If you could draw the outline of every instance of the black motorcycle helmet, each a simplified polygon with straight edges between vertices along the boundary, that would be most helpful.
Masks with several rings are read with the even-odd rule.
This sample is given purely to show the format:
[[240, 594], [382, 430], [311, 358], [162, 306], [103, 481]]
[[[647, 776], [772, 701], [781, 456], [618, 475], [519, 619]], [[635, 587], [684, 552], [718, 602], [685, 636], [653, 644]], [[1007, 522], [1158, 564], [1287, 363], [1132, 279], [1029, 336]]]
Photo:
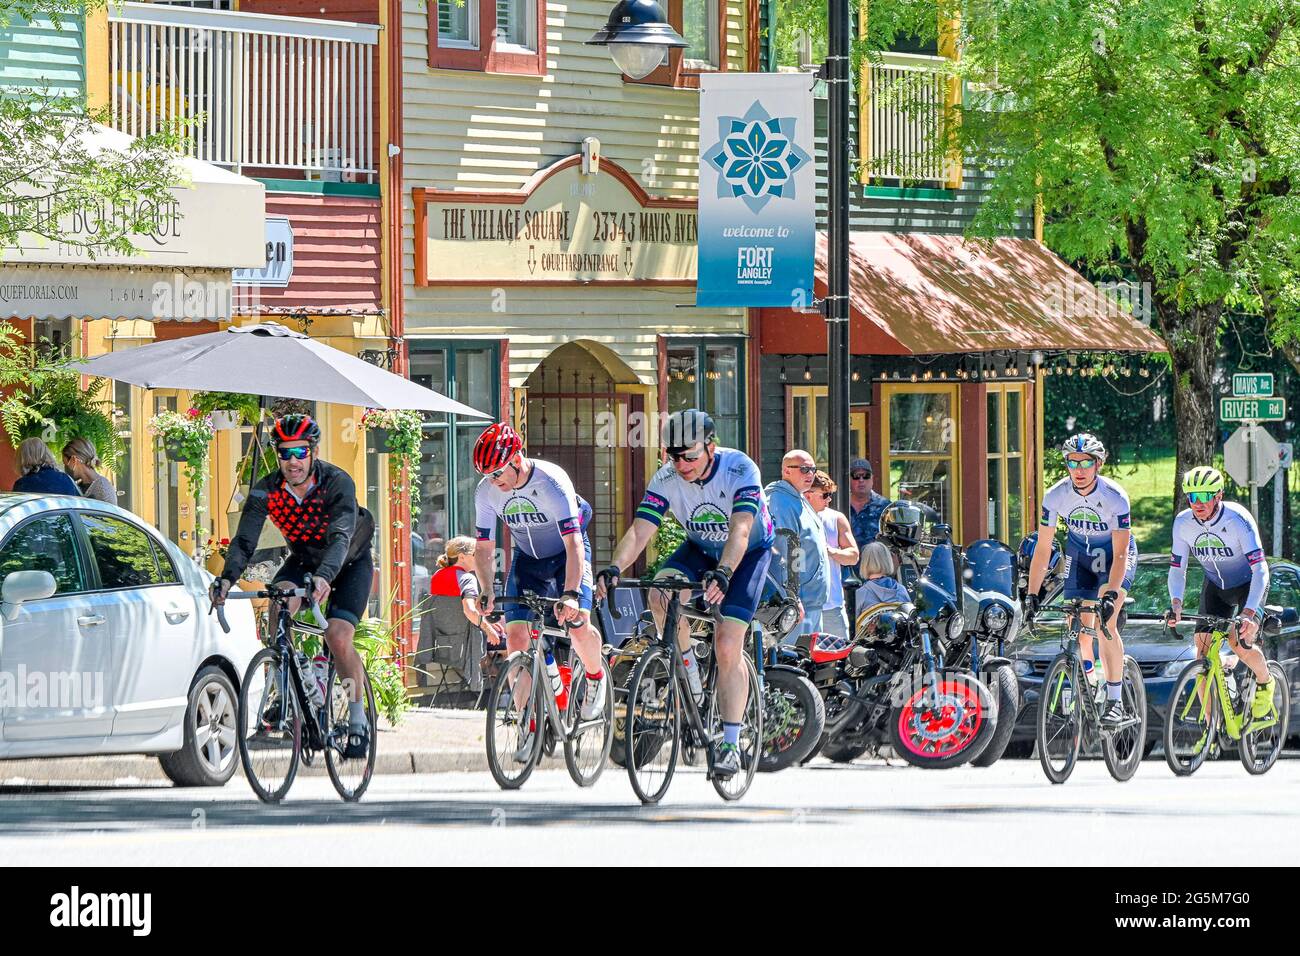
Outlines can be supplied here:
[[901, 550], [908, 550], [914, 547], [919, 541], [924, 522], [924, 515], [919, 506], [914, 503], [905, 501], [897, 501], [887, 506], [881, 515], [879, 529], [879, 538]]

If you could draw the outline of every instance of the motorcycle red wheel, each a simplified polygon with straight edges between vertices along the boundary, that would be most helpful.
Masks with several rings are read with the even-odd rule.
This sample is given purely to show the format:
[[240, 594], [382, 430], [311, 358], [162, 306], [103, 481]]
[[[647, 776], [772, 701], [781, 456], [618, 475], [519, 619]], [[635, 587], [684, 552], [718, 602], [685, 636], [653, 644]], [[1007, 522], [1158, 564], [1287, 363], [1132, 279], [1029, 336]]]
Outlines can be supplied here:
[[[890, 735], [895, 751], [910, 764], [924, 768], [941, 769], [962, 765], [975, 758], [987, 747], [995, 728], [995, 713], [990, 692], [982, 682], [967, 673], [942, 673], [932, 690], [926, 686], [915, 686], [906, 700], [892, 709], [890, 716]], [[930, 706], [931, 694], [937, 695], [937, 706]]]

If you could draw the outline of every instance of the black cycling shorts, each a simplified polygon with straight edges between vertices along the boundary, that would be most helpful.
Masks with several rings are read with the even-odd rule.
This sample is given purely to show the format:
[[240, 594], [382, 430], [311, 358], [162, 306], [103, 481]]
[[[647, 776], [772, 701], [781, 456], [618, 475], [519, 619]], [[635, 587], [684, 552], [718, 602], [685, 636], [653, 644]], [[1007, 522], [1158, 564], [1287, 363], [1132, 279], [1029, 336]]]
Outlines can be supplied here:
[[[1199, 615], [1226, 618], [1234, 617], [1245, 607], [1250, 591], [1250, 582], [1228, 589], [1221, 589], [1208, 580], [1203, 580], [1199, 603]], [[1198, 632], [1208, 632], [1209, 628], [1202, 624], [1197, 624]]]
[[[331, 584], [331, 590], [326, 607], [326, 617], [340, 619], [356, 627], [366, 612], [373, 581], [374, 569], [371, 549], [367, 549], [342, 567]], [[287, 583], [300, 588], [306, 575], [314, 573], [314, 569], [307, 567], [294, 556], [290, 556], [276, 573], [275, 584]]]

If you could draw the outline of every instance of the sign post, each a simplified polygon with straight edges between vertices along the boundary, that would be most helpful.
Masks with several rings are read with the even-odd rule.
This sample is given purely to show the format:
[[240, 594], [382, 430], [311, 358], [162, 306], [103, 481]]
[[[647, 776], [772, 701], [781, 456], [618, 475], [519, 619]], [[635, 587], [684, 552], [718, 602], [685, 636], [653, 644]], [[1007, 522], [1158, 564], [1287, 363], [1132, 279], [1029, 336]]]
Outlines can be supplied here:
[[1293, 447], [1291, 443], [1279, 443], [1280, 457], [1280, 467], [1273, 480], [1274, 485], [1272, 556], [1277, 557], [1282, 557], [1283, 519], [1285, 486], [1287, 482], [1287, 475], [1293, 459]]
[[1252, 512], [1258, 521], [1258, 487], [1272, 478], [1280, 467], [1281, 449], [1272, 436], [1255, 422], [1247, 422], [1237, 429], [1224, 445], [1224, 468], [1238, 484], [1247, 485], [1250, 490]]

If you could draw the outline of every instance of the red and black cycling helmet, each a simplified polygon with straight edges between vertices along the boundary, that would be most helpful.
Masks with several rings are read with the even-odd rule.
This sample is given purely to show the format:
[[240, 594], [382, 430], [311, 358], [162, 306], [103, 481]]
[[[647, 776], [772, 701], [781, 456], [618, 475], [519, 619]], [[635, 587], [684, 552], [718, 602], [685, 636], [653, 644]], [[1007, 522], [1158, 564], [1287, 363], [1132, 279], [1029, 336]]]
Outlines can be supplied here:
[[491, 425], [478, 437], [473, 453], [474, 466], [480, 473], [487, 474], [500, 470], [523, 448], [523, 440], [516, 430], [508, 424], [503, 422]]
[[285, 415], [276, 420], [272, 428], [272, 435], [273, 443], [277, 445], [286, 442], [307, 441], [313, 449], [319, 444], [321, 432], [317, 423], [308, 415], [294, 413]]

